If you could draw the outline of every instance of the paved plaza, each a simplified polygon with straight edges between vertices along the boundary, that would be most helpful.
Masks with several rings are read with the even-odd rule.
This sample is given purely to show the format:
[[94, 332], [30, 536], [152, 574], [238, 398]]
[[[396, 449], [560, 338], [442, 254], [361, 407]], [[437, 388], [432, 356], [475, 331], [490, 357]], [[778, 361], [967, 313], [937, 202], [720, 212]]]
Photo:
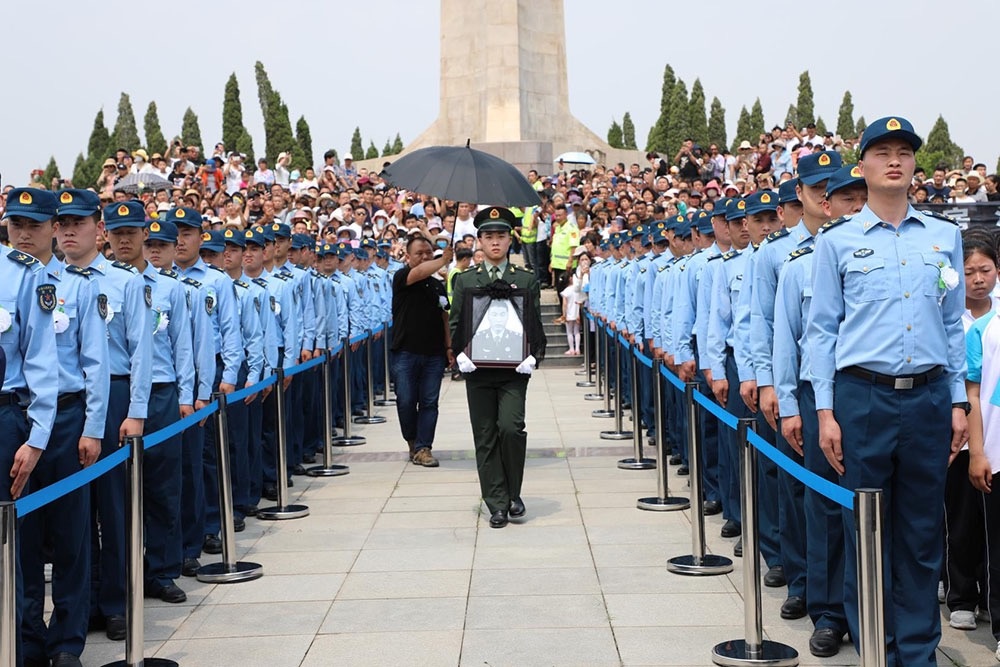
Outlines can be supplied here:
[[[528, 518], [501, 530], [490, 529], [481, 507], [463, 384], [444, 379], [436, 452], [442, 466], [433, 470], [407, 463], [393, 408], [380, 408], [388, 423], [356, 429], [369, 440], [365, 446], [337, 450], [336, 461], [350, 464], [350, 475], [324, 479], [294, 477], [293, 499], [311, 507], [307, 518], [282, 522], [247, 521], [247, 530], [238, 535], [238, 557], [263, 564], [265, 577], [245, 584], [207, 585], [186, 578], [178, 582], [188, 593], [188, 602], [179, 606], [146, 600], [146, 657], [170, 657], [184, 667], [211, 666], [265, 667], [398, 665], [521, 667], [532, 665], [709, 665], [714, 643], [743, 636], [743, 585], [739, 559], [730, 575], [704, 578], [679, 577], [666, 571], [666, 558], [691, 553], [689, 512], [654, 513], [635, 509], [636, 498], [656, 494], [655, 471], [624, 471], [615, 462], [631, 453], [631, 442], [603, 441], [598, 434], [613, 422], [590, 417], [598, 403], [584, 401], [573, 369], [544, 367], [530, 381], [527, 422], [529, 449], [524, 494]], [[803, 665], [857, 665], [857, 655], [849, 645], [835, 658], [821, 661], [808, 654], [809, 620], [782, 621], [777, 614], [785, 589], [763, 589], [766, 636], [798, 648]], [[972, 634], [951, 630], [946, 624], [939, 665], [994, 665], [994, 643], [984, 623]], [[82, 662], [93, 667], [124, 656], [124, 644], [92, 633]], [[731, 556], [732, 541], [719, 538], [720, 516], [706, 520], [710, 550]], [[671, 478], [672, 493], [687, 495], [685, 478]]]

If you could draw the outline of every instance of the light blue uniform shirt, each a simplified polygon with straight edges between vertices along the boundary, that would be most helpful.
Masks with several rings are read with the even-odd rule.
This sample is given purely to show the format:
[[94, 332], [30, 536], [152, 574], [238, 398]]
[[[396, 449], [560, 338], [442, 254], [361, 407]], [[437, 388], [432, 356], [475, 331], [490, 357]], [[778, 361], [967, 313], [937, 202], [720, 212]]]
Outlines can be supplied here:
[[643, 309], [645, 289], [645, 284], [649, 276], [650, 254], [646, 253], [636, 259], [631, 265], [626, 284], [625, 329], [639, 340], [644, 339], [644, 324]]
[[733, 337], [732, 345], [740, 382], [755, 380], [754, 369], [754, 360], [750, 352], [751, 304], [755, 267], [761, 248], [766, 245], [766, 241], [756, 247], [752, 244], [748, 247], [746, 252], [747, 256], [742, 277], [739, 283], [739, 295], [734, 294], [732, 299]]
[[353, 292], [350, 305], [351, 322], [350, 327], [351, 337], [363, 334], [372, 328], [372, 297], [368, 279], [365, 275], [353, 267], [348, 274]]
[[672, 255], [666, 250], [655, 257], [651, 257], [647, 268], [646, 279], [644, 283], [644, 291], [642, 303], [643, 323], [643, 331], [645, 340], [652, 340], [652, 332], [654, 328], [653, 320], [654, 302], [654, 295], [656, 280], [660, 268], [667, 265], [671, 261]]
[[710, 356], [707, 351], [709, 338], [708, 333], [709, 322], [711, 314], [711, 304], [716, 277], [721, 270], [722, 262], [722, 252], [717, 250], [716, 254], [708, 256], [698, 284], [697, 293], [696, 313], [694, 329], [700, 370], [710, 369], [709, 362]]
[[804, 247], [794, 252], [792, 257], [786, 262], [780, 272], [774, 306], [774, 336], [773, 381], [779, 404], [779, 414], [783, 417], [800, 415], [798, 401], [798, 385], [800, 381], [809, 381], [810, 375], [809, 347], [804, 344], [805, 328], [812, 296], [811, 276], [812, 266], [812, 247]]
[[185, 294], [180, 282], [175, 276], [176, 272], [162, 273], [148, 262], [142, 275], [151, 291], [151, 310], [150, 314], [153, 354], [152, 383], [177, 383], [179, 405], [194, 405], [194, 354]]
[[315, 336], [313, 349], [322, 349], [328, 347], [327, 314], [325, 277], [314, 269], [309, 270], [308, 286], [311, 291], [315, 318]]
[[656, 274], [653, 278], [654, 283], [651, 301], [651, 311], [650, 316], [651, 330], [647, 333], [655, 348], [663, 349], [663, 315], [666, 298], [666, 291], [671, 271], [679, 258], [672, 255], [656, 270]]
[[679, 365], [694, 360], [694, 351], [691, 338], [698, 336], [695, 329], [698, 285], [710, 257], [718, 256], [718, 247], [714, 242], [709, 248], [696, 252], [688, 262], [685, 271], [676, 284], [673, 307], [673, 330], [676, 334], [674, 348], [675, 363]]
[[333, 348], [348, 335], [347, 295], [341, 280], [341, 275], [339, 271], [334, 271], [326, 280], [327, 292], [327, 312], [328, 348]]
[[292, 280], [300, 335], [300, 349], [315, 350], [316, 324], [316, 315], [310, 287], [308, 283], [309, 275], [307, 271], [287, 261], [278, 271], [292, 276]]
[[280, 332], [278, 336], [279, 344], [283, 352], [281, 359], [282, 368], [288, 369], [296, 364], [300, 353], [299, 346], [301, 339], [296, 311], [297, 302], [290, 276], [283, 274], [272, 274], [264, 270], [259, 278], [265, 279], [271, 296], [270, 305], [275, 316], [275, 321]]
[[712, 373], [713, 380], [725, 378], [726, 347], [733, 348], [734, 338], [734, 320], [733, 306], [738, 300], [743, 280], [743, 271], [752, 248], [749, 245], [741, 251], [734, 249], [724, 254], [714, 279], [708, 330], [708, 344], [707, 348], [708, 366]]
[[185, 293], [185, 299], [191, 323], [191, 331], [195, 368], [195, 399], [209, 402], [211, 398], [216, 371], [215, 334], [213, 330], [211, 318], [205, 308], [206, 298], [209, 294], [208, 288], [198, 281], [191, 278], [182, 278], [177, 274]]
[[59, 369], [59, 394], [65, 394], [85, 391], [85, 421], [82, 436], [100, 440], [104, 435], [111, 370], [108, 346], [107, 326], [99, 311], [98, 299], [99, 289], [97, 282], [91, 279], [91, 270], [65, 266], [60, 260], [53, 256], [45, 267], [46, 281], [55, 285], [58, 302], [53, 318], [63, 320], [63, 324], [55, 327]]
[[682, 257], [675, 263], [664, 287], [664, 308], [662, 316], [661, 337], [665, 353], [676, 357], [679, 335], [674, 326], [676, 320], [675, 316], [676, 298], [679, 287], [686, 279], [689, 262], [701, 252], [700, 251]]
[[55, 418], [59, 389], [59, 365], [52, 362], [58, 356], [52, 313], [43, 310], [40, 305], [39, 287], [52, 284], [46, 281], [44, 267], [40, 262], [29, 255], [5, 248], [0, 259], [0, 305], [10, 317], [10, 327], [0, 333], [0, 343], [6, 356], [6, 368], [2, 392], [29, 393], [27, 413], [29, 428], [27, 443], [34, 448], [44, 450], [47, 446]]
[[278, 357], [279, 341], [280, 332], [271, 305], [271, 296], [267, 286], [267, 281], [261, 277], [252, 280], [244, 273], [241, 279], [250, 285], [250, 291], [253, 297], [254, 307], [259, 316], [263, 339], [263, 347], [264, 365], [261, 378], [271, 375], [280, 362]]
[[611, 319], [619, 329], [624, 328], [625, 324], [624, 318], [625, 310], [627, 276], [631, 270], [633, 260], [623, 259], [616, 265], [610, 294], [612, 315]]
[[111, 375], [130, 376], [130, 402], [127, 417], [137, 419], [145, 419], [147, 415], [149, 395], [151, 390], [153, 357], [150, 307], [145, 302], [145, 281], [138, 271], [125, 264], [109, 261], [99, 254], [89, 266], [102, 294], [107, 300], [107, 325]]
[[247, 382], [253, 385], [261, 379], [264, 367], [264, 342], [259, 310], [262, 306], [259, 299], [255, 299], [255, 295], [250, 283], [245, 281], [242, 277], [232, 281], [236, 296], [243, 343], [248, 367]]
[[[205, 291], [204, 309], [209, 312], [215, 339], [214, 354], [221, 354], [223, 365], [222, 382], [233, 385], [237, 384], [237, 375], [244, 360], [244, 356], [234, 296], [230, 288], [231, 281], [224, 271], [208, 264], [199, 258], [196, 263], [187, 269], [176, 267], [181, 276], [193, 279], [201, 283]], [[214, 384], [214, 371], [211, 379]]]
[[[966, 368], [962, 315], [965, 309], [964, 262], [960, 230], [956, 224], [910, 207], [898, 229], [883, 221], [866, 205], [858, 214], [844, 221], [828, 223], [817, 239], [813, 264], [813, 300], [808, 319], [806, 342], [810, 346], [811, 370], [817, 410], [832, 409], [834, 375], [837, 370], [856, 365], [875, 372], [893, 376], [920, 374], [940, 365], [945, 369], [953, 403], [966, 402], [965, 380]], [[955, 288], [941, 287], [942, 270], [949, 267], [957, 275]]]

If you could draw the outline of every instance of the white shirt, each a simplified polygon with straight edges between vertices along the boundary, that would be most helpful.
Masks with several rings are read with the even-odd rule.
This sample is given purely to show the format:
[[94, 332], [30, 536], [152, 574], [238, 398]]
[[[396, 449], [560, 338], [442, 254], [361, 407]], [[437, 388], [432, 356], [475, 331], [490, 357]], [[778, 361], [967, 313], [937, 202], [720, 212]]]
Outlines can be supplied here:
[[457, 218], [456, 217], [454, 239], [459, 240], [468, 234], [474, 237], [477, 236], [477, 231], [474, 224], [474, 218], [471, 216], [464, 220]]

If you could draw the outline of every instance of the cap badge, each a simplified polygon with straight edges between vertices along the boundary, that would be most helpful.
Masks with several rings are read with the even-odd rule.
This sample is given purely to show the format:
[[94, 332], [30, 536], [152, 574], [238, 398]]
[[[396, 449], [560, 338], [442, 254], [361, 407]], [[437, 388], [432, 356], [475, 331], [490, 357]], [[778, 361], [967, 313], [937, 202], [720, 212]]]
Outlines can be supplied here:
[[490, 219], [497, 219], [500, 217], [499, 210], [496, 208], [492, 208], [489, 214]]
[[224, 238], [233, 238], [234, 234], [232, 229], [227, 229], [224, 234]]
[[149, 228], [150, 232], [156, 233], [160, 231], [161, 227], [159, 223], [157, 222], [152, 222]]
[[254, 233], [253, 232], [252, 230], [247, 230], [245, 233], [245, 238], [252, 238]]
[[762, 194], [760, 199], [761, 203], [765, 204], [769, 204], [771, 200], [771, 198], [769, 194], [765, 193], [763, 194]]
[[127, 216], [129, 212], [129, 210], [127, 206], [123, 204], [117, 210], [117, 214], [120, 216]]
[[896, 130], [900, 130], [901, 126], [900, 122], [894, 118], [890, 118], [886, 124], [886, 128], [891, 131]]
[[33, 199], [30, 193], [26, 192], [22, 192], [19, 197], [19, 203], [22, 205], [28, 205], [32, 204]]
[[854, 178], [859, 178], [862, 176], [860, 170], [858, 166], [854, 166], [850, 171], [850, 176]]
[[746, 206], [745, 201], [742, 200], [737, 203], [737, 208], [740, 210], [744, 210]]
[[60, 202], [64, 204], [68, 204], [73, 201], [73, 197], [71, 193], [67, 192], [63, 192], [60, 196]]
[[175, 217], [178, 218], [183, 218], [187, 215], [183, 209], [178, 209], [175, 213]]
[[211, 236], [209, 232], [204, 232], [202, 236], [202, 240], [205, 241], [209, 241], [211, 240]]
[[830, 163], [830, 156], [824, 153], [819, 156], [818, 161], [819, 166], [828, 166]]

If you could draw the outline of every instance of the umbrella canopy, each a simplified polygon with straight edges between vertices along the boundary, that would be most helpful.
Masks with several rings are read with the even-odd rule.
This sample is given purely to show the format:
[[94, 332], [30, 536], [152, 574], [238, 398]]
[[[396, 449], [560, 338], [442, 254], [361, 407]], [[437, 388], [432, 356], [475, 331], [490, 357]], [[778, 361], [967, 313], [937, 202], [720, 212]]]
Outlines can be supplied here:
[[489, 204], [505, 206], [532, 206], [541, 204], [536, 192], [517, 168], [496, 156], [471, 148], [467, 143], [465, 147], [433, 146], [417, 150], [395, 161], [381, 173], [382, 178], [397, 187], [440, 198], [479, 204]]
[[593, 157], [584, 152], [572, 151], [561, 154], [553, 162], [562, 162], [572, 164], [580, 164], [592, 165], [597, 164]]
[[114, 190], [135, 194], [139, 194], [144, 191], [156, 191], [173, 188], [173, 184], [169, 181], [157, 175], [146, 173], [137, 173], [127, 175], [115, 185]]

